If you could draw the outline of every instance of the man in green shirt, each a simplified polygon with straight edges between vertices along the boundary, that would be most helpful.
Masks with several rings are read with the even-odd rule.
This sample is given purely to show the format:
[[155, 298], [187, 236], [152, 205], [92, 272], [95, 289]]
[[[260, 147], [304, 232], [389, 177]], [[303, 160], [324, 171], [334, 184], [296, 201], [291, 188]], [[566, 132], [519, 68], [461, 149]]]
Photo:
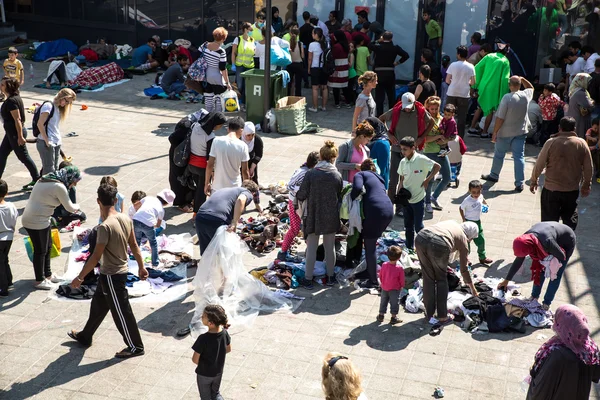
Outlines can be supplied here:
[[442, 29], [438, 23], [433, 19], [431, 17], [431, 12], [428, 10], [424, 10], [422, 16], [425, 23], [425, 27], [428, 38], [428, 43], [427, 47], [433, 51], [434, 55], [434, 59], [437, 64], [440, 65], [440, 51], [442, 47]]
[[560, 30], [560, 34], [559, 39], [565, 33], [568, 27], [566, 12], [567, 9], [565, 0], [556, 0], [556, 7], [555, 7], [558, 15], [558, 19]]

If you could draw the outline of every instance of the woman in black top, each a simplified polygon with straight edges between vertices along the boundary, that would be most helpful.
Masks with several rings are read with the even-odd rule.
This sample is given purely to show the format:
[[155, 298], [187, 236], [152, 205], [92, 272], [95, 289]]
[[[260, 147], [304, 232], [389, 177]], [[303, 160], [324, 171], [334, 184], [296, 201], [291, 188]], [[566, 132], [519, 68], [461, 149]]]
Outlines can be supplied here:
[[434, 83], [429, 79], [431, 74], [431, 69], [428, 65], [424, 65], [420, 67], [419, 74], [419, 78], [420, 82], [417, 86], [414, 93], [415, 97], [420, 104], [425, 104], [425, 101], [430, 97], [436, 95], [436, 87]]
[[248, 167], [251, 180], [258, 184], [258, 173], [257, 166], [263, 156], [263, 142], [259, 135], [255, 133], [255, 125], [251, 122], [246, 122], [244, 128], [242, 135], [242, 140], [247, 144], [250, 158], [248, 162]]
[[32, 179], [32, 182], [24, 186], [22, 190], [31, 190], [32, 187], [39, 178], [39, 173], [34, 162], [29, 155], [26, 146], [26, 134], [23, 125], [25, 121], [25, 113], [22, 100], [19, 95], [19, 89], [20, 83], [17, 79], [4, 77], [0, 83], [0, 89], [7, 99], [2, 105], [0, 109], [0, 114], [4, 123], [5, 135], [0, 145], [0, 179], [5, 169], [8, 157], [13, 150], [17, 157], [28, 169]]
[[530, 256], [533, 261], [531, 267], [534, 284], [532, 290], [532, 298], [537, 300], [541, 293], [541, 289], [545, 279], [545, 266], [540, 262], [550, 255], [562, 264], [556, 272], [556, 277], [549, 282], [544, 298], [543, 307], [548, 310], [559, 287], [562, 276], [570, 258], [574, 251], [576, 243], [576, 237], [574, 231], [566, 225], [556, 222], [541, 222], [534, 225], [524, 234], [516, 238], [513, 243], [513, 250], [516, 257], [509, 271], [505, 280], [499, 283], [498, 289], [505, 288], [522, 265], [526, 256]]

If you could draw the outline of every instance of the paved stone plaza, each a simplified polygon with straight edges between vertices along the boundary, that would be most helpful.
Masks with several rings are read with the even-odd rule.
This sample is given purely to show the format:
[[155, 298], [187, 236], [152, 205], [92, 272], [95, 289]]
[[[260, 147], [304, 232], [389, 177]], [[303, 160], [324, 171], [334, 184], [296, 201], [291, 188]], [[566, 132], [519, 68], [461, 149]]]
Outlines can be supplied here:
[[[430, 399], [436, 386], [444, 387], [447, 399], [520, 399], [526, 397], [520, 386], [539, 346], [552, 335], [552, 331], [528, 329], [526, 334], [507, 333], [470, 336], [457, 326], [446, 327], [440, 336], [430, 337], [422, 315], [400, 313], [404, 323], [394, 326], [375, 323], [380, 297], [347, 289], [316, 289], [312, 291], [296, 290], [307, 298], [295, 314], [260, 316], [252, 328], [232, 336], [232, 351], [227, 357], [221, 394], [228, 400], [275, 399], [311, 400], [323, 398], [320, 382], [321, 361], [327, 351], [338, 351], [348, 355], [362, 370], [364, 388], [369, 400], [408, 399]], [[66, 336], [68, 329], [80, 329], [88, 318], [89, 302], [61, 302], [47, 299], [48, 292], [32, 290], [33, 269], [25, 254], [20, 219], [10, 259], [16, 287], [9, 297], [0, 301], [0, 398], [96, 399], [110, 397], [129, 399], [198, 399], [190, 338], [176, 339], [175, 332], [190, 321], [193, 310], [192, 287], [190, 283], [187, 299], [167, 304], [134, 304], [147, 355], [124, 361], [115, 360], [114, 354], [125, 346], [109, 315], [99, 330], [91, 348], [84, 350]], [[150, 101], [141, 91], [155, 80], [153, 73], [98, 93], [81, 93], [63, 129], [63, 150], [85, 174], [77, 187], [78, 200], [88, 217], [87, 227], [97, 221], [99, 213], [95, 194], [101, 175], [114, 174], [127, 201], [135, 189], [153, 194], [168, 186], [168, 136], [180, 118], [197, 109], [196, 105], [164, 100]], [[498, 184], [485, 186], [484, 194], [491, 206], [483, 221], [489, 257], [496, 260], [490, 268], [474, 268], [479, 276], [503, 277], [512, 261], [512, 240], [539, 220], [539, 194], [513, 192], [513, 161], [508, 157]], [[600, 185], [594, 183], [591, 197], [581, 200], [577, 249], [567, 269], [553, 307], [566, 303], [575, 303], [587, 314], [595, 339], [599, 341], [600, 271], [600, 245], [598, 232]], [[310, 151], [317, 150], [327, 138], [339, 144], [348, 138], [353, 110], [331, 110], [308, 117], [326, 130], [296, 137], [273, 134], [264, 135], [265, 155], [259, 166], [262, 185], [288, 179]], [[468, 181], [490, 171], [493, 148], [488, 140], [467, 138], [469, 153], [464, 159], [461, 188], [445, 190], [440, 200], [445, 209], [428, 217], [426, 225], [448, 219], [461, 220], [457, 208], [466, 192]], [[12, 155], [4, 176], [11, 189], [8, 200], [15, 202], [21, 215], [29, 194], [17, 190], [30, 180], [26, 170]], [[167, 208], [168, 233], [194, 232], [189, 216]], [[52, 98], [53, 91], [32, 89], [29, 81], [21, 93], [26, 106]], [[53, 260], [53, 271], [62, 274], [71, 242], [69, 234], [62, 234], [63, 256]], [[263, 257], [246, 255], [247, 269], [268, 264], [276, 253]], [[527, 145], [526, 176], [530, 175], [538, 148]], [[35, 64], [36, 77], [44, 76], [47, 64]], [[402, 221], [395, 217], [392, 227], [402, 229]], [[522, 285], [521, 291], [528, 296], [531, 283]], [[32, 145], [30, 151], [39, 166], [38, 153]], [[592, 397], [598, 397], [598, 388], [592, 388]], [[82, 103], [90, 107], [85, 111], [79, 110]], [[76, 132], [79, 136], [65, 137], [69, 132]]]

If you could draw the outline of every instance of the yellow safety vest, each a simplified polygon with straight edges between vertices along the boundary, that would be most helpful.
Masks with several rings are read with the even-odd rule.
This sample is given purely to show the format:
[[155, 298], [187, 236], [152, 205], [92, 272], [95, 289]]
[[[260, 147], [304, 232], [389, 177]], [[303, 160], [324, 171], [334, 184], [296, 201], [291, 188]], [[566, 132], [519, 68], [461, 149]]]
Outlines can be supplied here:
[[262, 31], [261, 33], [261, 28], [257, 27], [256, 23], [252, 25], [253, 30], [249, 33], [249, 37], [250, 36], [256, 41], [261, 41], [263, 38]]
[[255, 43], [253, 38], [249, 37], [247, 41], [243, 39], [243, 35], [238, 38], [237, 56], [236, 59], [236, 66], [242, 66], [246, 68], [254, 68]]

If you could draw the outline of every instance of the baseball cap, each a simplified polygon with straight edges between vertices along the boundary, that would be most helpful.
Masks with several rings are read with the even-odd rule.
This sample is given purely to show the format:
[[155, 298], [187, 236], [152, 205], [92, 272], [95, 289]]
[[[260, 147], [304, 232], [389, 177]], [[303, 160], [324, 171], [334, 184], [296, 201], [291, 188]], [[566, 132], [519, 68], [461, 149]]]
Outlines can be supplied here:
[[409, 92], [402, 94], [402, 100], [401, 98], [403, 110], [404, 109], [408, 109], [412, 110], [414, 106], [415, 98], [413, 94]]

